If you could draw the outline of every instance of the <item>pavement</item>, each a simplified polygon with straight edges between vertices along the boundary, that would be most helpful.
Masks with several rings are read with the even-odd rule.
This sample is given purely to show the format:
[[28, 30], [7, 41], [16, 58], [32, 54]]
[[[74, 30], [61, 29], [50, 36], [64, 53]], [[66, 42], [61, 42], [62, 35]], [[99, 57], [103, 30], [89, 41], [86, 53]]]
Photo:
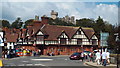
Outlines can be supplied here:
[[87, 62], [85, 61], [84, 63], [89, 66], [92, 66], [94, 68], [116, 68], [117, 65], [115, 64], [110, 64], [105, 66], [101, 65], [97, 65], [97, 63], [96, 62], [92, 63], [94, 62]]

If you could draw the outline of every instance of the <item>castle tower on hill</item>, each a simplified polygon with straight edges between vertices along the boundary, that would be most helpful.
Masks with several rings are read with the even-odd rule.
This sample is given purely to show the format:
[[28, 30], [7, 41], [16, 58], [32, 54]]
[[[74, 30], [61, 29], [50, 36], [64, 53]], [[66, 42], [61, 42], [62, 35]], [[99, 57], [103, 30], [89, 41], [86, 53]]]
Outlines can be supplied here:
[[56, 19], [58, 15], [58, 12], [55, 12], [53, 9], [51, 12], [51, 17], [52, 19]]

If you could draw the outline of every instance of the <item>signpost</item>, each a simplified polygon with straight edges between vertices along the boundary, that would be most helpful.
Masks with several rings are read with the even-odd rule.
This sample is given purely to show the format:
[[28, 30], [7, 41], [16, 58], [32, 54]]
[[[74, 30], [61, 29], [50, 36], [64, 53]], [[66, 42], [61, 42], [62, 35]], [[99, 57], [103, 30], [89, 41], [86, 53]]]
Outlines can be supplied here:
[[102, 49], [101, 47], [101, 53], [103, 51], [103, 47], [107, 47], [108, 45], [107, 46], [107, 41], [109, 34], [110, 33], [102, 32], [101, 30], [100, 35], [101, 45]]

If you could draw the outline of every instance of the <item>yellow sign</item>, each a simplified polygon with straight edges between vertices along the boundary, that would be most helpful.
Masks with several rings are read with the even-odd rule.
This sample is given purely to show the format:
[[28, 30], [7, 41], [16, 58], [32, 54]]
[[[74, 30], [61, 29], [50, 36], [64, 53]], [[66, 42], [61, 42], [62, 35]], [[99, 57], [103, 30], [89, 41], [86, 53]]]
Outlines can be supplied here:
[[0, 60], [0, 67], [4, 66], [3, 65], [2, 60]]

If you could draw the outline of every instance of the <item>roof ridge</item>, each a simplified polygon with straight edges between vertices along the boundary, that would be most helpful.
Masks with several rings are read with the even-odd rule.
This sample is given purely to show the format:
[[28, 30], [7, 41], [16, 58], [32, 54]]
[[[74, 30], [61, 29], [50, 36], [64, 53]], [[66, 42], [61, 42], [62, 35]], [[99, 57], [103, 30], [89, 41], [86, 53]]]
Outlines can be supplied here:
[[57, 27], [61, 27], [72, 28], [78, 28], [80, 27], [68, 26], [64, 26], [56, 25]]
[[92, 29], [94, 28], [86, 27], [82, 27], [80, 28], [87, 29]]

